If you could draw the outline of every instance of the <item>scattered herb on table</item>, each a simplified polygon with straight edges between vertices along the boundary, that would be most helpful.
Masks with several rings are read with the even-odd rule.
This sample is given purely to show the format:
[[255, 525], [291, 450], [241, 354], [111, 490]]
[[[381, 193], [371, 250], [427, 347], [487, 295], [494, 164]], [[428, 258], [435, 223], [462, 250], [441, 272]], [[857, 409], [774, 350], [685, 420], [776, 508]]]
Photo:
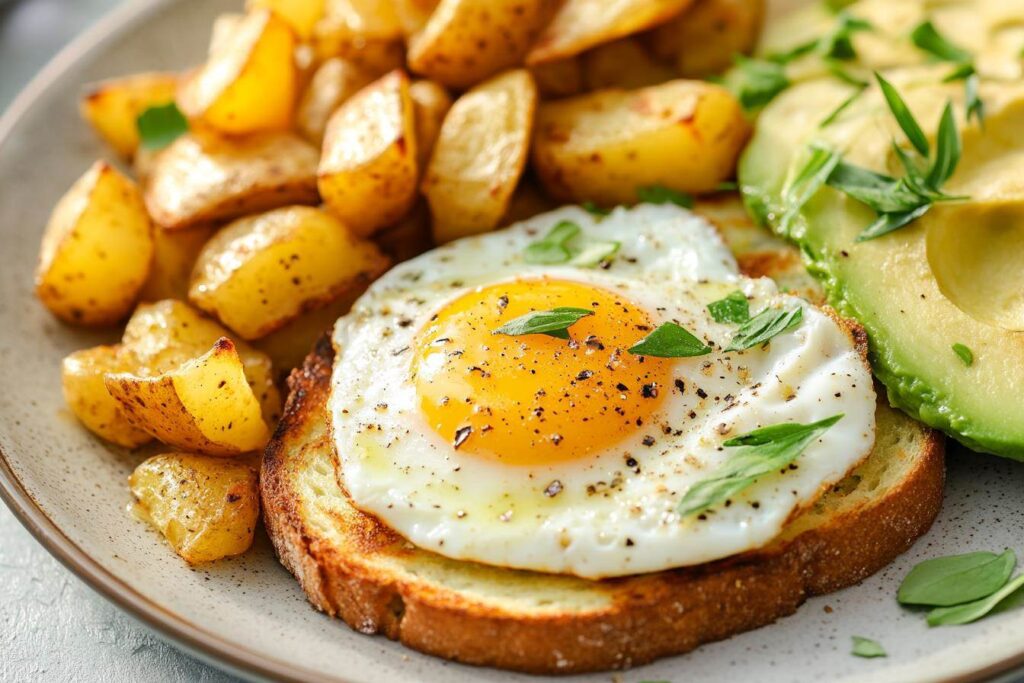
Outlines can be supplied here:
[[856, 656], [865, 658], [886, 657], [887, 654], [881, 645], [875, 640], [859, 636], [852, 636], [853, 645], [850, 653]]
[[936, 608], [929, 612], [927, 619], [929, 626], [958, 625], [970, 623], [982, 618], [990, 613], [1008, 598], [1024, 586], [1024, 575], [1019, 575], [993, 594], [975, 601], [953, 606]]
[[996, 592], [1006, 584], [1016, 564], [1016, 558], [1013, 550], [1007, 550], [1001, 554], [978, 552], [929, 559], [918, 564], [909, 572], [898, 589], [897, 600], [903, 604], [943, 607], [966, 603], [986, 597]]

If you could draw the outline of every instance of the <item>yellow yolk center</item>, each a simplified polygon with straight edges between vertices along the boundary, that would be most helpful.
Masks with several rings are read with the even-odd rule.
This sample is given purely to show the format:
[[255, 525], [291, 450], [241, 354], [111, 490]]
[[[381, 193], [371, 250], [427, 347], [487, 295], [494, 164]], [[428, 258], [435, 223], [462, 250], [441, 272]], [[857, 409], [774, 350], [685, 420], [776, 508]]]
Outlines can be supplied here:
[[[605, 450], [641, 429], [647, 429], [671, 382], [670, 360], [630, 355], [627, 350], [653, 330], [647, 313], [614, 292], [572, 281], [535, 279], [490, 286], [475, 290], [451, 302], [418, 334], [412, 370], [423, 413], [433, 429], [462, 452], [515, 465], [548, 464], [576, 459]], [[578, 307], [595, 312], [570, 326], [571, 341], [542, 334], [507, 336], [493, 331], [512, 320], [534, 311], [547, 311], [559, 307]]]

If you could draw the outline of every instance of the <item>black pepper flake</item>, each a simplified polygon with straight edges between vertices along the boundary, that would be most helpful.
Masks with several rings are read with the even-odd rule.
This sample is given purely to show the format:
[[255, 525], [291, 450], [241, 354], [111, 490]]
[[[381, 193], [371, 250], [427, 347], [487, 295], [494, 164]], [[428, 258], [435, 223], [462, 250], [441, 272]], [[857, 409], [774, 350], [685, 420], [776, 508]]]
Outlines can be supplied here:
[[453, 447], [457, 449], [468, 439], [472, 432], [472, 426], [465, 426], [456, 430], [453, 442]]
[[631, 547], [635, 545], [633, 540], [629, 538], [625, 539], [625, 544], [627, 547]]
[[411, 348], [408, 346], [404, 346], [400, 348], [393, 351], [391, 355], [394, 356], [398, 356]]
[[560, 434], [552, 434], [550, 438], [552, 442], [556, 445], [558, 445], [562, 442], [563, 438]]
[[228, 503], [234, 503], [240, 500], [241, 496], [237, 494], [233, 493], [229, 493], [226, 498]]
[[645, 446], [650, 447], [654, 445], [656, 441], [653, 436], [648, 435], [643, 438], [642, 443]]
[[413, 320], [408, 318], [402, 318], [396, 321], [396, 325], [402, 328], [408, 327], [413, 324]]
[[503, 311], [507, 306], [509, 302], [509, 299], [507, 295], [501, 295], [498, 299], [497, 303], [499, 311]]
[[685, 393], [685, 382], [680, 379], [674, 379], [674, 386], [678, 389], [680, 393]]
[[658, 395], [658, 391], [656, 383], [650, 383], [642, 385], [642, 394], [641, 394], [643, 398], [656, 398]]
[[548, 497], [553, 497], [559, 494], [563, 489], [562, 483], [558, 480], [553, 480], [544, 490], [544, 495]]
[[576, 379], [582, 381], [588, 379], [593, 376], [593, 371], [588, 369], [584, 369], [577, 374]]
[[620, 382], [620, 383], [616, 384], [616, 389], [621, 392], [626, 392], [630, 389], [624, 384]]
[[707, 399], [708, 395], [702, 388], [698, 388], [696, 392], [699, 398], [703, 399]]
[[627, 456], [625, 460], [626, 467], [633, 468], [639, 464], [637, 460], [631, 456]]
[[595, 335], [589, 335], [584, 341], [585, 345], [590, 348], [596, 350], [600, 351], [605, 349], [605, 347]]

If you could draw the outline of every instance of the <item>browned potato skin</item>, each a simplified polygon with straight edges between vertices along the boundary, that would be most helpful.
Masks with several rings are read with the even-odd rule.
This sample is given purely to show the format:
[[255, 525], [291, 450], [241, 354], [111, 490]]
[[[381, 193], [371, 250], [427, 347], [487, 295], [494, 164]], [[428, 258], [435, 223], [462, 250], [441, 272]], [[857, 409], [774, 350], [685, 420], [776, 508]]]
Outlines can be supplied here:
[[90, 326], [110, 325], [121, 320], [130, 312], [147, 277], [153, 252], [152, 226], [136, 184], [104, 161], [95, 163], [67, 192], [54, 208], [42, 240], [39, 261], [35, 274], [35, 292], [44, 305], [56, 316], [69, 323]]
[[145, 180], [144, 194], [146, 206], [155, 223], [165, 230], [179, 230], [208, 225], [240, 216], [293, 204], [316, 204], [319, 200], [316, 183], [317, 150], [293, 133], [274, 133], [251, 136], [243, 139], [228, 139], [205, 133], [196, 132], [179, 137], [153, 160]]
[[453, 105], [444, 121], [421, 187], [430, 205], [434, 240], [439, 245], [461, 237], [488, 231], [496, 227], [504, 214], [526, 164], [537, 101], [536, 87], [529, 71], [521, 69], [502, 73], [480, 84], [460, 97]]
[[431, 15], [437, 7], [439, 0], [390, 0], [405, 37], [409, 37], [421, 31], [426, 25]]
[[397, 221], [409, 211], [416, 198], [418, 172], [414, 106], [410, 94], [408, 77], [402, 70], [395, 70], [367, 86], [342, 105], [331, 117], [328, 124], [318, 171], [318, 187], [326, 207], [358, 235], [367, 236]]
[[755, 46], [764, 19], [765, 9], [764, 0], [696, 0], [693, 6], [679, 16], [651, 31], [644, 37], [652, 50], [661, 58], [674, 61], [680, 75], [689, 78], [702, 78], [723, 72], [731, 66], [734, 54], [751, 52]]
[[342, 58], [330, 58], [318, 67], [300, 100], [296, 114], [296, 128], [305, 139], [319, 148], [322, 144], [328, 121], [338, 107], [373, 80], [371, 74]]
[[658, 185], [693, 194], [711, 191], [734, 172], [736, 160], [750, 129], [736, 98], [722, 87], [705, 82], [677, 80], [634, 91], [606, 90], [554, 102], [543, 103], [539, 109], [533, 149], [533, 166], [546, 191], [557, 200], [577, 202], [596, 201], [600, 206], [636, 202], [636, 188]]
[[159, 229], [154, 230], [154, 253], [148, 277], [140, 293], [140, 301], [159, 301], [165, 299], [175, 299], [184, 300], [187, 296], [190, 278], [193, 266], [204, 245], [214, 233], [213, 229], [200, 227], [188, 230], [170, 231]]
[[391, 2], [383, 2], [379, 0], [326, 0], [324, 14], [314, 27], [311, 41], [318, 60], [323, 61], [332, 57], [340, 57], [367, 71], [375, 77], [403, 66], [405, 60], [403, 27], [399, 16]]
[[111, 372], [121, 372], [127, 369], [118, 354], [119, 346], [100, 346], [71, 353], [62, 362], [62, 384], [65, 400], [75, 415], [90, 431], [108, 441], [124, 447], [133, 448], [149, 442], [153, 437], [146, 432], [133, 426], [124, 414], [119, 403], [109, 393], [104, 384], [104, 375]]
[[441, 0], [424, 28], [409, 41], [408, 62], [411, 70], [455, 89], [465, 89], [505, 69], [519, 65], [548, 18], [554, 6], [549, 0]]
[[452, 98], [444, 87], [435, 82], [427, 80], [417, 80], [410, 85], [409, 91], [414, 107], [415, 126], [418, 152], [418, 161], [420, 168], [425, 168], [428, 163], [445, 117], [453, 102]]
[[202, 250], [196, 262], [189, 291], [190, 302], [215, 317], [247, 341], [260, 338], [282, 327], [305, 312], [322, 307], [351, 290], [364, 288], [388, 267], [389, 261], [372, 242], [357, 239], [346, 226], [328, 213], [312, 207], [293, 206], [241, 219], [221, 229]]
[[148, 72], [103, 81], [92, 85], [80, 102], [80, 113], [103, 139], [123, 158], [131, 159], [135, 154], [140, 142], [136, 122], [137, 118], [150, 107], [164, 105], [174, 101], [179, 81], [178, 73]]
[[583, 54], [581, 58], [586, 89], [593, 90], [612, 88], [634, 89], [655, 85], [672, 79], [676, 76], [672, 68], [654, 58], [638, 40], [626, 38], [599, 46]]
[[129, 485], [136, 500], [135, 511], [142, 518], [154, 526], [167, 540], [175, 552], [191, 565], [208, 562], [242, 554], [251, 546], [259, 517], [258, 475], [255, 463], [248, 459], [232, 460], [178, 452], [153, 456], [139, 465], [129, 478]]
[[396, 224], [375, 235], [374, 240], [386, 255], [391, 257], [395, 263], [406, 261], [427, 251], [434, 246], [431, 230], [430, 212], [424, 200], [419, 200], [409, 214]]
[[530, 50], [526, 58], [527, 65], [533, 66], [574, 56], [598, 45], [651, 28], [669, 20], [687, 8], [693, 0], [565, 0], [554, 17]]
[[500, 222], [498, 227], [506, 227], [518, 222], [526, 220], [542, 213], [556, 209], [559, 205], [546, 195], [531, 178], [524, 178], [514, 192], [505, 213]]
[[570, 96], [578, 94], [584, 90], [584, 78], [582, 64], [580, 59], [574, 57], [545, 63], [530, 67], [530, 70], [534, 77], [540, 96], [545, 99], [552, 99]]

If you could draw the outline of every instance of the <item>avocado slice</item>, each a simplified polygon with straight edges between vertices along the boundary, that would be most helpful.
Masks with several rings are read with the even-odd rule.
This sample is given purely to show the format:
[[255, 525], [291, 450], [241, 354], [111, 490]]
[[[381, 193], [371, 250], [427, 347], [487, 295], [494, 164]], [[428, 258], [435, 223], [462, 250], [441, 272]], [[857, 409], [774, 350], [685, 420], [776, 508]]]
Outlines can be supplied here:
[[[965, 122], [963, 83], [942, 83], [951, 68], [947, 64], [910, 66], [886, 71], [886, 77], [895, 83], [934, 146], [939, 117], [946, 102], [953, 100], [963, 140], [963, 155], [956, 172], [944, 188], [948, 193], [970, 195], [968, 201], [934, 205], [928, 213], [902, 230], [868, 242], [854, 243], [857, 236], [875, 217], [874, 211], [827, 186], [816, 192], [804, 206], [786, 216], [793, 203], [789, 187], [809, 157], [809, 144], [818, 143], [843, 153], [848, 162], [898, 177], [902, 172], [892, 141], [906, 142], [875, 86], [863, 93], [834, 123], [821, 128], [821, 121], [850, 94], [850, 87], [833, 78], [810, 79], [785, 91], [761, 112], [754, 137], [740, 161], [739, 182], [749, 211], [760, 222], [799, 245], [809, 270], [823, 282], [830, 303], [843, 314], [859, 320], [868, 333], [874, 372], [886, 386], [891, 403], [929, 425], [942, 430], [973, 449], [1024, 460], [1024, 334], [1018, 309], [1024, 295], [1024, 146], [1024, 82], [982, 79], [981, 94], [988, 110], [984, 126]], [[970, 366], [952, 349], [953, 344], [965, 345], [974, 356]]]

